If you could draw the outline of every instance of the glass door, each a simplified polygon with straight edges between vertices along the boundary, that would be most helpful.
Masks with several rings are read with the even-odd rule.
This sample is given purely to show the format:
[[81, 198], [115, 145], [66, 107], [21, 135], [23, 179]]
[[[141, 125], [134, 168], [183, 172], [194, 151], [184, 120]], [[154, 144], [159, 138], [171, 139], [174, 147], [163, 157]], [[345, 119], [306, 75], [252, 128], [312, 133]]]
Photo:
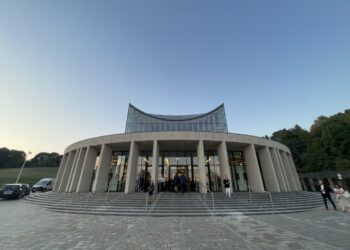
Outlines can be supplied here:
[[245, 171], [245, 167], [242, 165], [237, 165], [233, 168], [235, 168], [236, 180], [237, 180], [238, 188], [239, 191], [248, 191], [247, 180], [246, 172]]
[[112, 158], [111, 167], [110, 172], [108, 178], [108, 191], [110, 191], [123, 192], [125, 188], [125, 184], [127, 171], [127, 164], [128, 156], [122, 152], [114, 152]]

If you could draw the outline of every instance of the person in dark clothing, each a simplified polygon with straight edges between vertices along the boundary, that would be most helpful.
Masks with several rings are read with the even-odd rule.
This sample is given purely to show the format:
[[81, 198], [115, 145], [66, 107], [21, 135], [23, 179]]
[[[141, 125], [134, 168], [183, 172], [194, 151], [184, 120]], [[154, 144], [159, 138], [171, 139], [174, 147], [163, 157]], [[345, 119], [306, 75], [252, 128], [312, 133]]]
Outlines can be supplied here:
[[177, 172], [174, 177], [174, 189], [176, 193], [178, 192], [179, 182], [179, 177]]
[[231, 196], [229, 195], [231, 195], [230, 182], [230, 181], [226, 175], [223, 181], [225, 189], [225, 194], [227, 197], [228, 195], [230, 199]]
[[328, 210], [327, 199], [329, 200], [332, 205], [335, 211], [336, 210], [337, 210], [336, 206], [331, 197], [330, 192], [332, 192], [332, 190], [327, 184], [326, 186], [322, 180], [319, 180], [319, 190], [321, 194], [324, 201], [324, 203], [326, 210]]
[[152, 180], [151, 183], [147, 191], [148, 196], [149, 200], [148, 198], [148, 204], [151, 204], [153, 201], [154, 185]]
[[187, 187], [187, 179], [185, 174], [182, 174], [180, 177], [180, 184], [182, 196], [184, 193], [185, 191], [186, 193]]
[[144, 192], [144, 188], [145, 180], [143, 176], [140, 177], [139, 187], [139, 191], [140, 191]]

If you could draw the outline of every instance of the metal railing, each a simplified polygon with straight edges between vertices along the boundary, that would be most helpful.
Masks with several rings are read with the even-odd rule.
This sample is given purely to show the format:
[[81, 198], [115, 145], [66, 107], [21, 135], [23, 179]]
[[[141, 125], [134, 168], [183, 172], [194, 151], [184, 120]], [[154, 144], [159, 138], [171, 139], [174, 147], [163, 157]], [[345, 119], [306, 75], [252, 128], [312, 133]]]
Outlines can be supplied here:
[[[125, 181], [121, 181], [123, 182], [119, 182], [117, 185], [117, 191], [115, 192], [122, 192], [118, 190], [123, 187], [124, 184], [124, 190], [125, 188]], [[110, 190], [109, 185], [108, 185], [106, 193], [106, 201], [108, 201], [109, 194]]]
[[214, 216], [216, 213], [215, 204], [214, 193], [210, 190], [208, 186], [201, 183], [198, 183], [200, 188], [199, 187], [200, 191], [199, 189], [200, 192], [202, 187], [203, 195], [203, 200], [206, 204], [206, 197], [209, 191], [210, 194], [211, 192], [212, 204], [212, 212]]
[[89, 201], [95, 193], [93, 192], [89, 192], [87, 196], [85, 210], [85, 214], [87, 214], [88, 207]]
[[[246, 188], [247, 187], [249, 194], [250, 205], [251, 204], [253, 204], [252, 191], [251, 189], [259, 190], [259, 188], [255, 187], [245, 184]], [[258, 191], [269, 195], [269, 197], [272, 209], [272, 213], [275, 214], [275, 208], [274, 203], [273, 201], [271, 192], [263, 190], [264, 191]], [[238, 183], [234, 181], [232, 181], [233, 183], [238, 185]]]

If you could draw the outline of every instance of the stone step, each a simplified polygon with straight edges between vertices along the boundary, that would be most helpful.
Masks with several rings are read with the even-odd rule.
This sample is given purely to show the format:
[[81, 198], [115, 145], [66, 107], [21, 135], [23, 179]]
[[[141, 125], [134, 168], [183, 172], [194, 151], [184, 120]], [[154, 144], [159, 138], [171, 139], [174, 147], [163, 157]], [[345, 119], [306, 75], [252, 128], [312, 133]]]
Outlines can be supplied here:
[[[162, 193], [154, 197], [155, 203], [146, 206], [146, 193], [135, 193], [127, 195], [123, 193], [100, 193], [92, 195], [90, 194], [70, 194], [49, 192], [47, 193], [35, 193], [26, 197], [27, 202], [55, 212], [109, 215], [127, 215], [132, 216], [136, 215], [145, 216], [196, 216], [219, 215], [246, 214], [272, 214], [273, 210], [269, 195], [262, 193], [251, 193], [253, 203], [250, 203], [250, 197], [249, 193], [233, 193], [231, 200], [222, 193], [214, 193], [205, 195], [198, 193], [187, 193], [184, 195], [172, 193]], [[294, 193], [272, 193], [273, 198], [275, 213], [286, 213], [307, 211], [320, 206], [322, 203], [318, 194], [305, 192], [298, 192]], [[214, 208], [213, 205], [213, 197], [214, 199]]]

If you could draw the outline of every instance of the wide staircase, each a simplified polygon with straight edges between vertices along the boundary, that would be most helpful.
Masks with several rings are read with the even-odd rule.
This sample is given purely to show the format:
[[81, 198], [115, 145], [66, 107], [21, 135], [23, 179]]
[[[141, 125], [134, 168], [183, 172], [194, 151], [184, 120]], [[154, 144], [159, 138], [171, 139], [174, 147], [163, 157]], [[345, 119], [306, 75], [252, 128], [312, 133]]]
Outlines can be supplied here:
[[226, 197], [224, 193], [209, 193], [205, 194], [195, 193], [185, 193], [183, 196], [179, 193], [161, 193], [154, 195], [153, 200], [150, 204], [146, 193], [134, 193], [130, 194], [118, 193], [88, 193], [72, 194], [48, 192], [46, 193], [33, 193], [26, 197], [27, 202], [31, 203], [52, 211], [59, 212], [84, 214], [132, 216], [202, 216], [213, 215], [217, 216], [238, 215], [278, 214], [285, 213], [291, 213], [307, 211], [322, 205], [322, 199], [318, 193], [306, 192], [271, 193], [271, 197], [268, 193], [255, 193], [243, 192], [231, 194], [231, 198]]

